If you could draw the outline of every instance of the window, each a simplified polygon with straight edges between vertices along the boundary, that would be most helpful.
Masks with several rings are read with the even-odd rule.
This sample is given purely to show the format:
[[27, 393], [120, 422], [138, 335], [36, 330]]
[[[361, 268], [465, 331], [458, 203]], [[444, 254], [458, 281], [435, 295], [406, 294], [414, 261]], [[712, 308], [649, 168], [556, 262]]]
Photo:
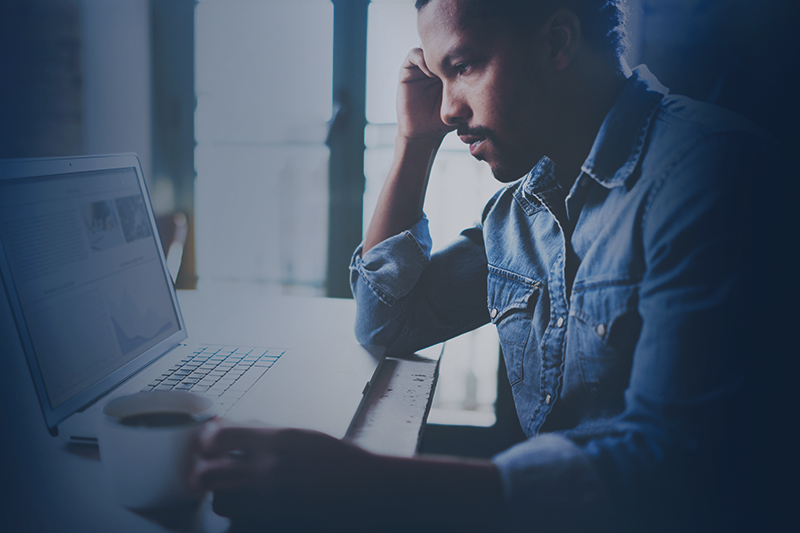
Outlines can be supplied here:
[[195, 10], [195, 88], [197, 100], [195, 119], [196, 216], [197, 269], [200, 284], [208, 280], [261, 282], [288, 292], [323, 296], [327, 254], [328, 162], [329, 152], [325, 141], [331, 109], [333, 6], [329, 0], [278, 1], [200, 0]]

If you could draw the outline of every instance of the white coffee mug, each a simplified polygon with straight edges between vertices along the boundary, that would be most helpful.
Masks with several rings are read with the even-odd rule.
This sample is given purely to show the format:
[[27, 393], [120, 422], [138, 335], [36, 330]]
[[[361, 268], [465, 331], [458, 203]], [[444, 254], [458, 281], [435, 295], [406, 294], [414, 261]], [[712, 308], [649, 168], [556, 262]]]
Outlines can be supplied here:
[[202, 494], [191, 490], [188, 483], [191, 469], [198, 456], [198, 438], [204, 424], [214, 416], [214, 403], [209, 399], [189, 392], [173, 391], [153, 391], [114, 398], [105, 405], [98, 433], [101, 461], [120, 503], [131, 509], [149, 509], [189, 502], [201, 498]]

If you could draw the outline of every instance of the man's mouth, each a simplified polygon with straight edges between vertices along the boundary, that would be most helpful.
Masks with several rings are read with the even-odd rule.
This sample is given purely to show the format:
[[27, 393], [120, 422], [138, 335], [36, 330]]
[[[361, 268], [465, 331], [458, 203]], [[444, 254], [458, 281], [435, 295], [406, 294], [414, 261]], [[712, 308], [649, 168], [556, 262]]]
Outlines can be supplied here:
[[486, 139], [485, 137], [472, 136], [468, 135], [460, 135], [459, 137], [462, 142], [469, 145], [471, 155], [476, 156], [477, 152], [479, 151], [480, 147]]

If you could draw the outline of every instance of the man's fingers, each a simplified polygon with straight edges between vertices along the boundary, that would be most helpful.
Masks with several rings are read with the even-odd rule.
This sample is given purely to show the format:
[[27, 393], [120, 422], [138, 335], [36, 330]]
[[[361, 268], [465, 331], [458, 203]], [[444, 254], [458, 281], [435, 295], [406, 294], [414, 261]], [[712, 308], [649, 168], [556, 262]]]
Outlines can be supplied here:
[[401, 79], [406, 82], [420, 79], [424, 77], [438, 80], [437, 76], [431, 72], [426, 63], [424, 58], [424, 54], [421, 48], [414, 48], [408, 54], [403, 64], [403, 72]]
[[202, 459], [198, 461], [195, 467], [193, 483], [201, 489], [214, 491], [256, 487], [265, 488], [269, 486], [272, 478], [270, 472], [278, 460], [273, 455], [261, 453], [256, 457], [240, 457], [235, 454], [209, 459]]
[[234, 451], [250, 455], [256, 451], [269, 451], [271, 436], [274, 431], [267, 428], [258, 428], [238, 426], [229, 426], [230, 422], [223, 420], [215, 420], [208, 423], [201, 433], [200, 440], [201, 453], [206, 457], [218, 457]]

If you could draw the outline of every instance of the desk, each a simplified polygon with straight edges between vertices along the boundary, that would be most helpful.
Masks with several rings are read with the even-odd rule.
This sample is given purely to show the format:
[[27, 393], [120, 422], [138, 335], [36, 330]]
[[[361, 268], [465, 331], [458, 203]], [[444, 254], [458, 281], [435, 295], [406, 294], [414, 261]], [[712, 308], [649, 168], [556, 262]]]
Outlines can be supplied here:
[[[47, 433], [21, 347], [15, 335], [7, 302], [3, 298], [0, 310], [0, 347], [7, 377], [16, 380], [17, 386], [0, 391], [3, 408], [2, 477], [5, 491], [0, 508], [0, 529], [11, 532], [87, 532], [138, 533], [175, 531], [204, 533], [225, 532], [228, 522], [211, 512], [209, 500], [200, 509], [158, 516], [147, 516], [129, 511], [115, 502], [107, 484], [96, 448], [68, 445]], [[308, 337], [310, 324], [316, 337], [331, 344], [356, 342], [353, 336], [355, 305], [352, 300], [278, 296], [264, 287], [245, 285], [228, 285], [181, 292], [179, 297], [190, 336], [201, 342], [206, 334], [216, 342], [250, 344], [291, 345], [294, 340]], [[348, 437], [371, 451], [400, 455], [414, 455], [430, 404], [438, 370], [438, 351], [388, 360], [374, 380]], [[405, 394], [391, 394], [402, 389]]]

